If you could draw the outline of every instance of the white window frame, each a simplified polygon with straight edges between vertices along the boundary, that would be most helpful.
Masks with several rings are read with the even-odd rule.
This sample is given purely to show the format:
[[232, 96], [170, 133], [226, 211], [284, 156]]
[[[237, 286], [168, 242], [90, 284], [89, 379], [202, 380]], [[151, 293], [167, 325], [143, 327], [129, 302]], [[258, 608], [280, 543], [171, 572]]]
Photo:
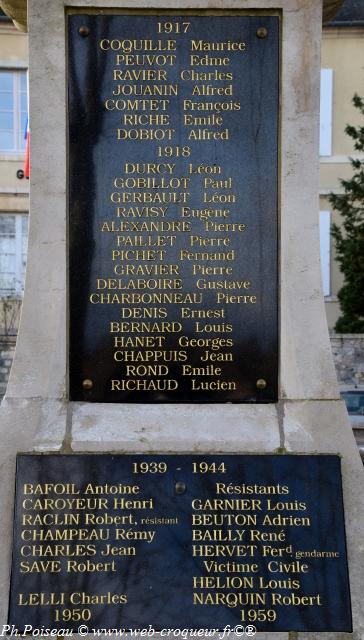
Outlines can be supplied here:
[[321, 69], [320, 98], [320, 156], [332, 156], [332, 118], [333, 96], [333, 69]]
[[[15, 263], [14, 280], [14, 288], [7, 293], [4, 293], [2, 289], [0, 289], [0, 299], [5, 297], [12, 298], [21, 298], [23, 297], [25, 281], [25, 270], [23, 278], [23, 233], [22, 224], [23, 216], [29, 216], [28, 212], [24, 211], [0, 211], [0, 215], [13, 216], [15, 217], [15, 252], [14, 259]], [[29, 232], [29, 226], [28, 228], [28, 234]]]
[[331, 292], [331, 211], [320, 211], [319, 216], [320, 253], [321, 273], [323, 295], [326, 297], [330, 296]]
[[24, 73], [26, 78], [27, 69], [23, 68], [15, 68], [0, 67], [0, 74], [5, 73], [13, 75], [13, 108], [12, 112], [13, 128], [12, 127], [13, 135], [13, 146], [11, 149], [2, 147], [0, 145], [0, 155], [9, 154], [15, 154], [24, 153], [25, 149], [25, 140], [24, 136], [25, 132], [21, 124], [21, 78]]

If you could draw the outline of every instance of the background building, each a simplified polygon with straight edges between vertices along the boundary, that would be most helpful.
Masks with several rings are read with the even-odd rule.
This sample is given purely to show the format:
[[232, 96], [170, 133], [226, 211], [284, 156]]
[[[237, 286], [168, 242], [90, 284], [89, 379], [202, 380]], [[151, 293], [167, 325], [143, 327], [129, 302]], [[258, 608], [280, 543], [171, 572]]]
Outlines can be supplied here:
[[[26, 76], [28, 60], [27, 35], [16, 29], [10, 19], [0, 9], [0, 397], [5, 391], [19, 321], [24, 280], [28, 226], [28, 181], [23, 175], [25, 141], [24, 137], [27, 99], [27, 83]], [[320, 163], [320, 227], [322, 272], [326, 311], [329, 329], [333, 329], [339, 313], [337, 294], [342, 282], [342, 277], [335, 259], [333, 244], [330, 234], [331, 221], [339, 221], [339, 215], [331, 209], [327, 196], [330, 192], [340, 193], [339, 178], [350, 178], [352, 169], [347, 156], [355, 156], [351, 140], [344, 132], [346, 124], [360, 124], [360, 114], [353, 106], [351, 101], [355, 92], [364, 96], [364, 0], [344, 0], [343, 5], [333, 20], [323, 27], [322, 58]], [[348, 384], [364, 384], [364, 336], [337, 336], [332, 338], [333, 349], [340, 382]]]
[[345, 0], [340, 10], [333, 20], [323, 28], [322, 54], [321, 110], [320, 163], [320, 203], [321, 253], [324, 292], [329, 330], [333, 328], [339, 315], [339, 306], [337, 295], [342, 283], [342, 276], [335, 260], [333, 244], [330, 238], [330, 222], [340, 223], [340, 215], [332, 209], [326, 197], [330, 192], [343, 193], [339, 183], [340, 178], [351, 178], [352, 170], [348, 156], [359, 157], [353, 148], [353, 140], [344, 133], [347, 124], [362, 125], [359, 112], [351, 103], [354, 93], [364, 96], [364, 0]]
[[[331, 209], [327, 196], [330, 192], [342, 193], [339, 178], [348, 179], [352, 176], [352, 169], [348, 157], [360, 157], [353, 147], [353, 140], [344, 133], [347, 124], [363, 126], [360, 113], [352, 104], [352, 99], [355, 93], [364, 96], [364, 0], [344, 0], [342, 7], [331, 22], [324, 25], [322, 47], [321, 115], [320, 158], [320, 230], [322, 275], [328, 328], [332, 332], [340, 312], [337, 294], [342, 284], [343, 278], [335, 258], [335, 252], [330, 232], [331, 222], [340, 223], [340, 215]], [[342, 388], [364, 385], [364, 334], [337, 334], [330, 336], [339, 383]]]
[[7, 379], [12, 360], [12, 356], [19, 319], [24, 281], [28, 229], [29, 191], [29, 182], [23, 175], [25, 140], [24, 136], [27, 116], [27, 84], [28, 44], [27, 35], [22, 33], [15, 28], [12, 21], [0, 10], [0, 395], [4, 394]]

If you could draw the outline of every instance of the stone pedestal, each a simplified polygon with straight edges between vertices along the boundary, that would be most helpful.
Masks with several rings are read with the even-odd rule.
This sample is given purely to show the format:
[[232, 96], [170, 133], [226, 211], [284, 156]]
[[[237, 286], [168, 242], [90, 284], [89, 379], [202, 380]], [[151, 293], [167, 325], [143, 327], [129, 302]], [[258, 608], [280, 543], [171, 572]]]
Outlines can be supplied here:
[[[67, 260], [67, 196], [65, 7], [94, 8], [93, 1], [29, 0], [30, 65], [30, 111], [32, 135], [32, 167], [30, 227], [27, 276], [21, 325], [14, 362], [6, 395], [1, 408], [1, 556], [1, 621], [6, 621], [11, 558], [12, 515], [16, 452], [43, 452], [66, 453], [78, 452], [241, 453], [335, 453], [342, 457], [344, 502], [354, 633], [263, 633], [256, 637], [281, 640], [348, 639], [362, 640], [364, 634], [363, 597], [363, 469], [343, 404], [339, 397], [325, 318], [320, 280], [318, 225], [318, 133], [321, 7], [317, 0], [233, 0], [229, 3], [214, 1], [153, 3], [152, 8], [224, 10], [282, 10], [280, 173], [280, 357], [279, 402], [267, 405], [191, 404], [169, 405], [80, 403], [68, 401]], [[149, 1], [103, 0], [103, 8], [151, 8]]]

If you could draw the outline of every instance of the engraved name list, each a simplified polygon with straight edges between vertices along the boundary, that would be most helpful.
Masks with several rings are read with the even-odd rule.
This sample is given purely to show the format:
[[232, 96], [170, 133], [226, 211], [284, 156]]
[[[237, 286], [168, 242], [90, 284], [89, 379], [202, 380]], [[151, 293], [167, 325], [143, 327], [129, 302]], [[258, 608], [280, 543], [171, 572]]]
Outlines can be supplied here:
[[[239, 15], [159, 15], [128, 14], [99, 16], [69, 15], [70, 224], [71, 398], [97, 401], [216, 402], [273, 402], [277, 394], [277, 150], [278, 128], [278, 16], [255, 17]], [[261, 378], [266, 386], [256, 385]]]

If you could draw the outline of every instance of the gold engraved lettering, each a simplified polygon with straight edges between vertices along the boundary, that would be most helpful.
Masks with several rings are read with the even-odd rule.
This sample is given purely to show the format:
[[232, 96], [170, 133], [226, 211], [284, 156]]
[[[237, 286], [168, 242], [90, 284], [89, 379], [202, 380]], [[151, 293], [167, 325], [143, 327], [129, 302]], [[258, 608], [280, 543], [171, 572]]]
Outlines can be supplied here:
[[114, 179], [114, 185], [116, 188], [137, 189], [183, 189], [187, 188], [191, 178], [187, 177], [166, 177], [133, 177], [123, 178], [119, 177]]
[[166, 333], [177, 333], [182, 331], [182, 324], [178, 322], [110, 322], [110, 332], [129, 333], [159, 333], [161, 334]]
[[216, 67], [223, 66], [228, 66], [230, 63], [230, 57], [213, 57], [206, 55], [202, 56], [198, 55], [190, 55], [190, 66], [212, 66]]
[[206, 351], [200, 356], [200, 360], [203, 362], [211, 361], [224, 362], [233, 362], [234, 358], [233, 357], [233, 352], [217, 353]]
[[124, 170], [125, 174], [131, 173], [144, 174], [162, 174], [166, 173], [171, 175], [174, 171], [176, 164], [174, 163], [133, 163], [127, 162], [124, 166]]
[[114, 498], [113, 503], [113, 508], [121, 510], [128, 509], [126, 510], [136, 509], [141, 510], [150, 509], [154, 509], [154, 499], [152, 498], [140, 500], [134, 500], [122, 498]]
[[223, 347], [233, 347], [233, 340], [228, 338], [190, 338], [186, 336], [181, 336], [178, 341], [178, 344], [183, 347], [208, 347], [216, 351]]
[[[132, 203], [144, 203], [151, 204], [155, 203], [160, 204], [176, 204], [180, 203], [183, 204], [187, 203], [190, 195], [190, 192], [178, 192], [178, 191], [155, 193], [145, 191], [141, 192], [133, 192], [115, 192], [111, 193], [110, 198], [111, 201], [117, 204]], [[143, 217], [138, 215], [137, 215], [131, 217]]]
[[206, 192], [203, 192], [203, 202], [208, 204], [211, 203], [222, 203], [220, 204], [229, 203], [235, 203], [236, 201], [236, 195], [232, 194], [220, 193], [216, 192], [211, 194]]
[[168, 366], [164, 365], [131, 365], [127, 364], [125, 368], [127, 377], [142, 377], [146, 376], [151, 377], [167, 376], [169, 372]]
[[258, 298], [254, 295], [236, 295], [238, 296], [227, 294], [221, 293], [217, 293], [216, 301], [220, 304], [220, 303], [245, 304], [255, 304]]
[[210, 218], [218, 218], [222, 217], [224, 218], [228, 217], [230, 212], [229, 209], [192, 209], [189, 207], [182, 207], [181, 212], [182, 217], [188, 217], [197, 218], [203, 220], [207, 220]]
[[127, 603], [127, 594], [115, 594], [108, 592], [105, 594], [92, 594], [84, 592], [73, 592], [69, 594], [69, 602], [74, 605], [105, 604], [123, 604]]
[[100, 556], [136, 556], [136, 548], [132, 546], [125, 547], [123, 546], [115, 546], [107, 544], [105, 548], [100, 551]]
[[167, 71], [160, 69], [134, 69], [128, 70], [113, 69], [113, 80], [116, 81], [167, 81]]
[[191, 390], [194, 391], [206, 390], [219, 391], [228, 391], [237, 389], [237, 383], [234, 381], [224, 381], [220, 380], [214, 381], [203, 381], [197, 380], [193, 378], [191, 381]]
[[61, 573], [61, 562], [58, 560], [40, 560], [38, 561], [21, 561], [19, 566], [20, 573]]
[[171, 128], [165, 129], [133, 129], [117, 128], [117, 140], [140, 140], [144, 141], [149, 140], [159, 140], [157, 141], [165, 140], [169, 141], [173, 139], [175, 133], [175, 129]]
[[115, 110], [120, 111], [167, 111], [169, 107], [169, 99], [152, 99], [144, 98], [137, 99], [120, 99], [116, 100], [112, 99], [108, 99], [104, 101], [104, 106], [106, 110], [111, 111]]
[[205, 177], [203, 180], [203, 187], [206, 189], [210, 188], [217, 189], [231, 189], [233, 185], [233, 183], [232, 178], [228, 178], [223, 180], [217, 180], [213, 178], [209, 177]]
[[174, 66], [176, 59], [176, 55], [172, 54], [135, 54], [137, 55], [129, 54], [116, 54], [116, 66], [120, 65], [125, 67], [132, 66], [140, 66], [144, 68], [149, 66], [153, 68], [157, 67]]
[[287, 578], [282, 580], [272, 579], [267, 580], [261, 576], [258, 578], [259, 588], [264, 589], [268, 589], [272, 590], [277, 589], [286, 589], [284, 590], [293, 589], [298, 589], [302, 586], [300, 580], [296, 579]]
[[150, 235], [132, 235], [118, 235], [116, 238], [116, 245], [119, 247], [131, 246], [134, 247], [148, 247], [152, 246], [163, 247], [170, 247], [174, 246], [176, 240], [176, 236], [174, 235], [167, 236], [163, 235], [152, 236]]
[[133, 276], [146, 276], [144, 275], [155, 276], [179, 275], [179, 265], [173, 264], [150, 264], [152, 265], [144, 264], [136, 264], [138, 265], [130, 264], [121, 265], [117, 265], [118, 269], [118, 275]]
[[194, 101], [190, 99], [184, 99], [183, 104], [183, 111], [210, 111], [218, 113], [226, 112], [231, 111], [239, 111], [241, 107], [240, 101], [233, 101], [233, 100], [222, 102], [202, 102]]
[[192, 267], [193, 275], [202, 275], [206, 276], [215, 275], [220, 275], [224, 276], [227, 275], [231, 275], [232, 271], [232, 267], [209, 266], [205, 265], [193, 264]]
[[214, 589], [218, 590], [225, 589], [253, 589], [255, 580], [254, 577], [240, 576], [229, 576], [225, 577], [215, 576], [193, 576], [193, 588], [198, 589]]
[[67, 560], [66, 571], [69, 573], [91, 573], [98, 572], [96, 573], [105, 572], [117, 572], [116, 562], [114, 560], [110, 562], [93, 562], [89, 560], [83, 562]]
[[263, 526], [269, 525], [270, 526], [274, 525], [277, 526], [304, 526], [308, 527], [311, 526], [311, 518], [307, 517], [282, 516], [280, 513], [272, 517], [267, 513], [262, 522]]
[[218, 261], [224, 261], [222, 260], [231, 261], [235, 261], [235, 250], [233, 250], [226, 252], [211, 253], [203, 252], [193, 252], [185, 250], [180, 250], [180, 261], [186, 260], [207, 261], [215, 260]]
[[208, 318], [206, 319], [215, 318], [225, 318], [225, 309], [194, 309], [183, 307], [181, 309], [181, 318], [196, 318], [203, 319]]
[[103, 39], [99, 41], [99, 46], [102, 51], [122, 51], [126, 53], [129, 53], [133, 51], [176, 51], [176, 40], [172, 39], [163, 40], [141, 39], [127, 40], [129, 39], [121, 40], [115, 39], [111, 40], [107, 39]]
[[136, 261], [148, 261], [163, 260], [165, 259], [166, 251], [164, 250], [137, 250], [130, 249], [126, 250], [112, 250], [112, 260], [129, 261], [127, 260]]
[[188, 173], [191, 174], [220, 174], [222, 173], [222, 169], [220, 165], [210, 165], [200, 164], [196, 166], [193, 166], [193, 164], [189, 162], [188, 169]]
[[121, 119], [121, 123], [124, 127], [129, 126], [137, 127], [140, 126], [144, 127], [147, 126], [170, 126], [170, 118], [169, 114], [129, 114], [123, 113]]
[[44, 592], [28, 593], [29, 594], [21, 593], [18, 594], [18, 600], [17, 604], [20, 606], [40, 606], [61, 605], [65, 604], [66, 600], [65, 598], [66, 594], [63, 592], [58, 593], [52, 592], [46, 593]]
[[65, 494], [70, 495], [75, 495], [80, 494], [80, 490], [76, 486], [75, 484], [68, 484], [59, 483], [53, 484], [47, 483], [49, 484], [23, 484], [23, 493], [26, 495], [47, 495], [53, 493], [57, 495], [61, 495]]
[[241, 289], [246, 290], [250, 288], [251, 283], [247, 280], [235, 281], [226, 280], [220, 281], [210, 280], [203, 278], [199, 278], [196, 283], [198, 289], [210, 289], [214, 290], [223, 289]]
[[213, 365], [209, 365], [205, 367], [194, 367], [191, 365], [182, 365], [182, 376], [219, 376], [221, 373], [221, 368]]
[[[222, 131], [213, 131], [203, 128], [205, 129], [193, 129], [189, 132], [188, 137], [189, 140], [203, 141], [216, 140], [220, 140], [224, 141], [229, 139], [230, 135], [229, 134], [229, 129], [226, 128]], [[206, 202], [206, 200], [203, 201]]]
[[185, 362], [187, 359], [187, 353], [183, 351], [171, 350], [168, 351], [164, 350], [147, 350], [145, 351], [117, 351], [114, 355], [114, 360], [122, 362], [136, 362], [140, 361], [145, 362], [153, 361], [158, 362], [160, 359], [164, 362]]
[[116, 96], [174, 96], [178, 95], [178, 84], [157, 84], [147, 85], [119, 84], [115, 86], [112, 94]]
[[166, 308], [150, 307], [122, 307], [120, 310], [120, 314], [122, 318], [139, 318], [162, 319], [168, 317], [168, 313]]
[[124, 380], [126, 379], [114, 380], [109, 381], [111, 382], [111, 391], [175, 391], [178, 387], [178, 381], [174, 379], [157, 379], [153, 380], [147, 379], [132, 379]]
[[151, 290], [157, 289], [158, 290], [177, 290], [182, 288], [182, 283], [181, 279], [175, 278], [176, 279], [167, 278], [145, 279], [140, 278], [127, 280], [120, 279], [100, 279], [98, 278], [96, 282], [97, 285], [97, 289], [111, 289], [125, 290], [132, 289], [142, 290], [146, 289]]
[[156, 207], [150, 206], [141, 207], [135, 206], [137, 207], [117, 207], [115, 212], [117, 217], [128, 218], [160, 218], [158, 217], [164, 218], [169, 207]]
[[322, 606], [321, 594], [311, 595], [313, 596], [305, 595], [300, 595], [293, 593], [287, 595], [271, 592], [272, 605], [299, 606]]
[[186, 81], [191, 81], [214, 82], [218, 82], [229, 81], [233, 80], [233, 73], [229, 72], [223, 71], [216, 69], [212, 71], [204, 72], [206, 71], [197, 71], [193, 69], [183, 69], [180, 73], [181, 80]]
[[246, 50], [246, 43], [241, 41], [231, 41], [229, 40], [225, 42], [215, 42], [200, 40], [191, 40], [191, 50], [194, 51], [240, 51], [242, 52]]
[[193, 603], [196, 605], [200, 604], [203, 605], [221, 605], [233, 608], [238, 606], [253, 605], [264, 605], [266, 601], [266, 594], [262, 594], [249, 592], [236, 592], [233, 591], [225, 593], [214, 592], [212, 593], [193, 593]]
[[206, 84], [202, 84], [200, 85], [195, 85], [192, 91], [192, 95], [205, 96], [233, 96], [233, 85], [231, 84], [224, 87], [215, 87], [214, 85]]
[[183, 122], [184, 126], [204, 127], [207, 126], [222, 126], [223, 122], [223, 116], [214, 114], [207, 116], [194, 116], [187, 114], [183, 114]]
[[215, 557], [213, 556], [222, 557], [254, 557], [257, 547], [256, 545], [218, 545], [192, 545], [192, 553], [193, 557]]
[[190, 242], [190, 246], [211, 247], [230, 246], [230, 239], [226, 237], [219, 237], [221, 238], [213, 237], [214, 238], [203, 236], [198, 235], [193, 235], [189, 237]]
[[242, 223], [218, 223], [211, 220], [207, 220], [209, 221], [205, 221], [205, 231], [228, 232], [242, 232], [246, 230], [246, 225]]

